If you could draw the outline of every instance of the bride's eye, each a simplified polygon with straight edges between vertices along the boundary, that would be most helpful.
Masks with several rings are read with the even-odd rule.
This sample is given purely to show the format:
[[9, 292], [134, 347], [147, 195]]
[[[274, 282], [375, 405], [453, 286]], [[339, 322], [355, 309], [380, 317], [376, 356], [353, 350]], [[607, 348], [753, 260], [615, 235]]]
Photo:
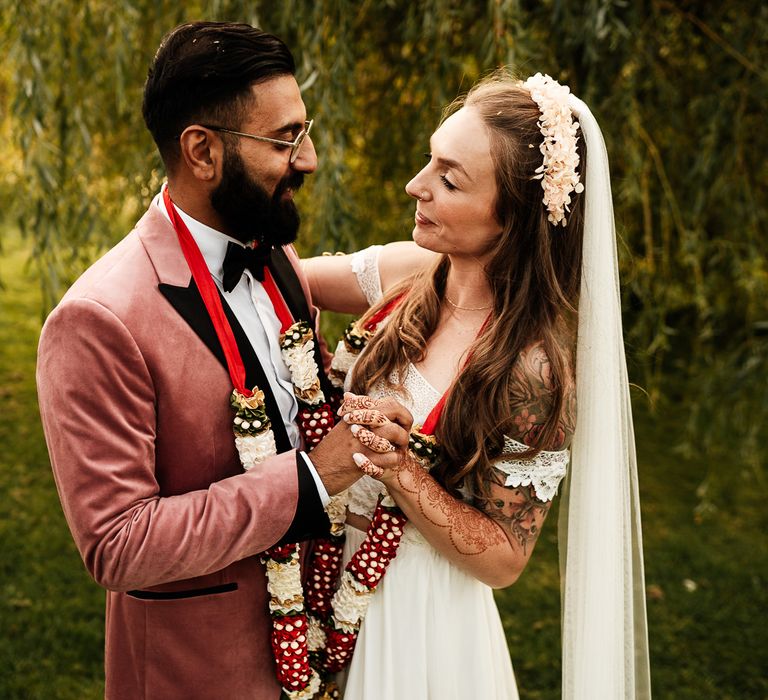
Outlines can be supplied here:
[[441, 175], [440, 178], [444, 186], [450, 191], [456, 190], [457, 188], [456, 186], [449, 181], [445, 175]]

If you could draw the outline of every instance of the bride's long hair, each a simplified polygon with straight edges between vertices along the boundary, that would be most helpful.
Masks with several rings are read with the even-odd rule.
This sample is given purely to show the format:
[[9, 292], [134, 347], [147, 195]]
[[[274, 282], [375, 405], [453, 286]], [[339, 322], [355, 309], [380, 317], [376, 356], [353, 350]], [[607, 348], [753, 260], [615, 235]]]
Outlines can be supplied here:
[[[574, 193], [566, 227], [549, 224], [540, 180], [533, 178], [542, 162], [539, 108], [526, 88], [506, 72], [497, 72], [475, 85], [466, 96], [457, 99], [444, 111], [443, 120], [462, 107], [476, 109], [488, 130], [497, 183], [496, 217], [502, 228], [485, 270], [493, 295], [492, 315], [484, 331], [474, 344], [469, 361], [454, 382], [435, 433], [441, 448], [441, 460], [432, 473], [448, 490], [457, 495], [459, 488], [476, 495], [486, 494], [491, 459], [502, 454], [505, 434], [513, 434], [512, 405], [526, 399], [513, 394], [512, 370], [522, 350], [540, 342], [550, 361], [552, 378], [551, 411], [531, 450], [523, 456], [531, 457], [540, 450], [562, 448], [561, 422], [566, 384], [574, 377], [575, 324], [581, 277], [583, 222], [583, 195]], [[399, 295], [405, 295], [381, 330], [375, 335], [353, 370], [352, 390], [365, 395], [379, 380], [388, 384], [392, 371], [404, 378], [409, 363], [422, 361], [427, 343], [437, 327], [451, 260], [445, 255], [431, 268], [393, 288], [368, 316]], [[581, 138], [578, 143], [581, 181], [585, 181], [586, 155]]]

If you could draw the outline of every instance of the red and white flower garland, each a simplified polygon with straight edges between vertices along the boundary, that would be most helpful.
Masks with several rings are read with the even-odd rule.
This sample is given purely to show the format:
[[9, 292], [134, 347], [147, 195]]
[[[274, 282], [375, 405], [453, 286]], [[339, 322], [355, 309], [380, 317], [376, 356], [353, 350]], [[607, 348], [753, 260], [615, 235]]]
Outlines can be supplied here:
[[[372, 593], [397, 550], [405, 520], [392, 501], [386, 505], [379, 503], [364, 543], [345, 569], [339, 591], [333, 595], [341, 560], [346, 504], [345, 494], [332, 497], [327, 509], [332, 525], [331, 539], [318, 544], [313, 562], [307, 599], [314, 614], [308, 617], [302, 588], [298, 543], [271, 547], [261, 556], [266, 568], [272, 629], [271, 639], [278, 679], [287, 695], [294, 700], [309, 700], [322, 690], [324, 698], [339, 697], [332, 683], [323, 684], [320, 676], [342, 668], [350, 661], [359, 628]], [[264, 394], [256, 386], [250, 391], [245, 384], [245, 368], [215, 285], [199, 248], [175, 208], [167, 188], [163, 188], [163, 200], [194, 280], [221, 344], [234, 389], [229, 400], [235, 412], [233, 428], [237, 450], [244, 469], [251, 469], [276, 453], [274, 434], [266, 412]], [[299, 408], [298, 420], [305, 446], [309, 450], [321, 441], [334, 424], [333, 411], [321, 389], [318, 366], [314, 359], [314, 335], [310, 326], [301, 320], [295, 323], [269, 271], [266, 267], [264, 284], [284, 331], [280, 339], [282, 356], [290, 372]], [[397, 300], [381, 310], [367, 323], [363, 339], [353, 343], [357, 355], [374, 331], [377, 323], [389, 313]]]
[[[315, 697], [322, 689], [327, 697], [333, 697], [333, 683], [323, 684], [321, 678], [341, 670], [351, 661], [359, 630], [373, 594], [397, 551], [407, 519], [388, 496], [380, 500], [363, 543], [342, 572], [337, 591], [343, 549], [347, 494], [343, 493], [333, 497], [326, 509], [332, 524], [331, 537], [316, 543], [311, 560], [306, 597], [301, 585], [298, 543], [268, 549], [261, 558], [266, 565], [272, 622], [272, 644], [279, 680], [288, 697], [298, 700]], [[300, 424], [307, 447], [316, 445], [333, 426], [333, 417], [320, 387], [317, 365], [313, 357], [314, 335], [305, 322], [294, 323], [281, 337], [282, 355], [291, 373], [295, 394], [300, 405]], [[265, 410], [263, 393], [256, 388], [252, 397], [246, 397], [234, 390], [231, 402], [236, 411], [233, 428], [243, 467], [248, 470], [275, 452], [274, 436]], [[347, 356], [337, 351], [336, 357], [346, 360], [334, 383], [348, 370], [376, 328], [360, 329], [353, 323], [339, 346], [352, 347]], [[414, 433], [411, 439], [411, 449], [433, 445], [433, 438]], [[426, 467], [432, 460], [425, 461], [420, 448], [414, 454]], [[436, 454], [432, 447], [428, 447], [430, 454]]]

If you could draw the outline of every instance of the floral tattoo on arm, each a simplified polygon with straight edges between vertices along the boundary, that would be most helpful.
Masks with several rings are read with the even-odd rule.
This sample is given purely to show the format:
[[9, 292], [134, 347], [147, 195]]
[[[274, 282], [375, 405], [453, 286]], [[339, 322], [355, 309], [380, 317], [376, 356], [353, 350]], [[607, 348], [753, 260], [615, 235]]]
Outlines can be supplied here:
[[477, 497], [474, 502], [477, 508], [501, 525], [511, 544], [520, 548], [526, 556], [530, 555], [537, 540], [544, 522], [551, 506], [551, 501], [544, 502], [538, 499], [532, 485], [515, 487], [504, 486], [504, 475], [493, 468], [485, 482], [489, 495], [485, 497]]
[[[527, 445], [537, 445], [540, 434], [553, 409], [554, 391], [551, 363], [542, 345], [538, 344], [522, 352], [511, 373], [511, 391], [514, 397], [512, 404], [512, 432], [510, 436]], [[576, 417], [576, 392], [572, 378], [568, 378], [563, 389], [563, 407], [554, 444], [548, 445], [539, 445], [544, 449], [561, 449], [566, 446], [575, 429]]]

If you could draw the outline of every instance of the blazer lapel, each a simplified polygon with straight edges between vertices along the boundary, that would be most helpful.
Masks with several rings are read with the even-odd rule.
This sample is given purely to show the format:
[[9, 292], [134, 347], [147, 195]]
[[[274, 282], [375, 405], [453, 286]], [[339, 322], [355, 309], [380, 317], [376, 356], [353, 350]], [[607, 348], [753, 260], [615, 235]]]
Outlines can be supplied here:
[[[160, 281], [158, 287], [162, 294], [219, 361], [226, 369], [226, 360], [215, 330], [179, 245], [176, 234], [170, 223], [155, 206], [151, 205], [149, 210], [137, 226], [146, 251], [151, 258]], [[246, 386], [250, 388], [257, 386], [264, 392], [266, 412], [270, 419], [278, 452], [283, 452], [292, 449], [280, 411], [263, 368], [244, 331], [220, 292], [223, 308], [231, 327], [246, 370]]]
[[[264, 392], [266, 412], [270, 419], [278, 453], [292, 449], [280, 411], [263, 368], [246, 335], [231, 309], [219, 292], [224, 311], [232, 329], [246, 372], [246, 387], [251, 388], [257, 386]], [[227, 367], [225, 356], [214, 327], [195, 282], [192, 278], [188, 287], [175, 286], [161, 283], [159, 287], [160, 291], [190, 326], [224, 367]]]

